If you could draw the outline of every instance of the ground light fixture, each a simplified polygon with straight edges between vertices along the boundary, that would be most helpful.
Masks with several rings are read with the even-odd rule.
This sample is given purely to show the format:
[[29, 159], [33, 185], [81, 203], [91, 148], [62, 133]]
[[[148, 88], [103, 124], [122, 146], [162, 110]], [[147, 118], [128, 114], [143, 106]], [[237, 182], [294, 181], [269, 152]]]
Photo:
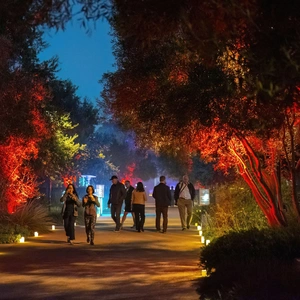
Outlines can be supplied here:
[[20, 243], [24, 243], [25, 241], [25, 237], [21, 237], [19, 241]]
[[202, 227], [199, 225], [197, 225], [197, 229], [198, 231], [202, 230]]
[[55, 225], [52, 225], [52, 230], [55, 230]]
[[210, 242], [211, 241], [207, 239], [206, 241], [206, 245], [208, 245]]
[[203, 233], [200, 229], [199, 234], [200, 237], [201, 235], [202, 237]]
[[203, 236], [201, 236], [201, 243], [204, 244], [205, 242], [205, 237]]
[[34, 237], [38, 237], [38, 232], [34, 232]]

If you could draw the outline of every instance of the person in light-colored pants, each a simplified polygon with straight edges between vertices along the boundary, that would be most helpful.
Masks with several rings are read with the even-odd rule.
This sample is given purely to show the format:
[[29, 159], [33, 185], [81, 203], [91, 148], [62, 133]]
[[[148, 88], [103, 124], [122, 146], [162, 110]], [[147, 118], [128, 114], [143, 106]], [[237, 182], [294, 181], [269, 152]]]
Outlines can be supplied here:
[[177, 204], [179, 212], [182, 228], [187, 228], [189, 229], [192, 217], [193, 209], [193, 201], [190, 199], [179, 198], [177, 202]]

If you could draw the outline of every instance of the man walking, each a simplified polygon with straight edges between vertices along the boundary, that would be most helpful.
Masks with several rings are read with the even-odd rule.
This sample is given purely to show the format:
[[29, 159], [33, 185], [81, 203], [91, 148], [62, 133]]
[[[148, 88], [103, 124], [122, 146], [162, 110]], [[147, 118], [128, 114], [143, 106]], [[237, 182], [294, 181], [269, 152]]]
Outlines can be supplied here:
[[[181, 220], [182, 230], [189, 229], [192, 217], [193, 203], [193, 201], [195, 197], [195, 189], [192, 183], [189, 182], [189, 177], [185, 174], [182, 179], [176, 186], [174, 194], [175, 203], [178, 207], [180, 218]], [[187, 217], [186, 214], [186, 210], [187, 212]]]
[[134, 214], [132, 211], [132, 193], [134, 189], [133, 185], [132, 187], [129, 180], [126, 180], [125, 183], [126, 196], [125, 197], [125, 210], [122, 219], [121, 226], [123, 227], [125, 221], [128, 213], [131, 213], [133, 220], [133, 224], [132, 228], [136, 227], [135, 226], [135, 223]]
[[115, 230], [115, 231], [119, 233], [121, 225], [120, 222], [120, 218], [121, 210], [124, 198], [126, 193], [124, 185], [118, 181], [118, 177], [114, 175], [114, 176], [111, 177], [112, 184], [110, 190], [108, 204], [108, 208], [112, 209], [111, 210], [111, 217], [114, 221], [116, 225]]
[[[170, 206], [171, 202], [171, 194], [169, 186], [166, 185], [166, 180], [165, 176], [160, 176], [160, 183], [156, 186], [154, 187], [153, 194], [152, 193], [154, 200], [155, 198], [156, 214], [156, 230], [162, 233], [166, 233], [167, 229], [168, 221], [168, 206]], [[161, 224], [160, 222], [161, 218], [161, 214], [163, 217], [163, 230], [161, 230]]]

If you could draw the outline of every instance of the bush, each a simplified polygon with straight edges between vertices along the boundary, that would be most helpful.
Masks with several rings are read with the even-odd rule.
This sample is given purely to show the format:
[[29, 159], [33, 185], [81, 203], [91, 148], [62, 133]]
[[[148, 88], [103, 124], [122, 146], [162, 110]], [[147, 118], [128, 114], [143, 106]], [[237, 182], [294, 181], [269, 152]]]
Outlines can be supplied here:
[[[300, 292], [296, 292], [300, 283], [299, 268], [297, 267], [296, 258], [300, 257], [300, 227], [291, 227], [293, 228], [271, 229], [265, 229], [261, 230], [255, 229], [239, 232], [231, 232], [213, 241], [201, 250], [200, 258], [202, 267], [206, 269], [211, 276], [202, 280], [199, 291], [203, 300], [204, 299], [300, 299]], [[296, 294], [298, 298], [293, 298]]]
[[194, 211], [196, 218], [201, 220], [203, 227], [203, 233], [205, 237], [211, 240], [233, 231], [239, 232], [255, 228], [260, 229], [269, 227], [268, 226], [266, 218], [256, 203], [248, 186], [242, 180], [238, 180], [234, 183], [226, 184], [218, 186], [211, 192], [214, 199], [215, 197], [216, 204], [195, 208], [196, 212]]
[[1, 244], [8, 243], [15, 243], [19, 241], [22, 236], [26, 237], [30, 235], [28, 228], [17, 225], [11, 224], [13, 223], [10, 223], [6, 224], [0, 224], [0, 242]]

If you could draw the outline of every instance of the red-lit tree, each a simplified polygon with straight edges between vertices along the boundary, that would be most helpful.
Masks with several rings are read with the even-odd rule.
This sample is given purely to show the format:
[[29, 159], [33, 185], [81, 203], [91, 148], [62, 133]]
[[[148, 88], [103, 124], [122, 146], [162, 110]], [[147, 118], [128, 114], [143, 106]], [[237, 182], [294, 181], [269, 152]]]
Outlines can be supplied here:
[[[249, 1], [220, 3], [219, 1], [204, 1], [200, 4], [196, 1], [172, 1], [172, 5], [160, 4], [149, 1], [139, 4], [126, 1], [116, 1], [115, 17], [112, 23], [115, 29], [117, 41], [115, 49], [118, 67], [117, 73], [106, 75], [106, 88], [103, 95], [116, 120], [126, 128], [133, 128], [140, 143], [160, 151], [175, 152], [183, 148], [187, 154], [201, 149], [201, 155], [209, 161], [214, 161], [217, 167], [225, 169], [234, 165], [250, 187], [257, 202], [271, 225], [286, 225], [280, 188], [279, 163], [284, 155], [289, 163], [290, 173], [295, 179], [295, 152], [297, 136], [295, 113], [293, 103], [297, 103], [299, 98], [298, 86], [300, 82], [296, 66], [300, 65], [299, 55], [299, 30], [292, 27], [291, 19], [298, 24], [300, 18], [295, 14], [296, 3], [286, 6], [268, 1]], [[294, 192], [294, 210], [296, 217], [300, 219], [298, 200]], [[290, 74], [281, 71], [291, 69]], [[270, 46], [266, 48], [266, 41]]]

